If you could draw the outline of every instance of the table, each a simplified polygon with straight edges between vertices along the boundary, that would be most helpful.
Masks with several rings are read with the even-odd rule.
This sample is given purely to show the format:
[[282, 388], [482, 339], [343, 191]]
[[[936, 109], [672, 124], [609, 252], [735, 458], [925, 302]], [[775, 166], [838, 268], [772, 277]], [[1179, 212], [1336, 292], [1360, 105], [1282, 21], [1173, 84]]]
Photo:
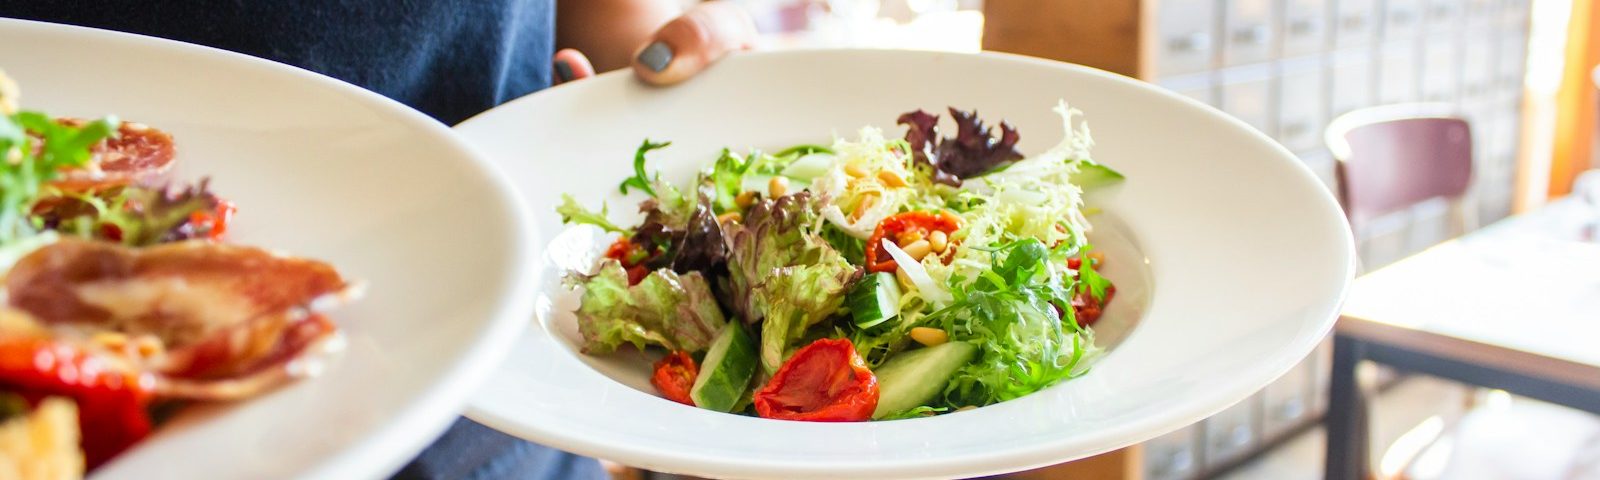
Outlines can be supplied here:
[[1366, 420], [1367, 394], [1356, 382], [1356, 364], [1368, 360], [1404, 370], [1492, 388], [1600, 414], [1600, 240], [1596, 234], [1600, 208], [1570, 197], [1437, 246], [1356, 279], [1335, 332], [1329, 407], [1325, 421], [1328, 433], [1326, 479], [1366, 479], [1370, 468]]

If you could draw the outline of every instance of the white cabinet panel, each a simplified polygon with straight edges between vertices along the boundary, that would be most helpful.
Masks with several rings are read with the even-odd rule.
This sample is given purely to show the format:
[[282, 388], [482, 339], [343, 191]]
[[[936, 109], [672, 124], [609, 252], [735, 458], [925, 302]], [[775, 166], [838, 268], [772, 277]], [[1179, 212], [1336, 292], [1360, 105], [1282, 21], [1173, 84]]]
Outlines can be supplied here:
[[1329, 91], [1326, 84], [1327, 77], [1320, 61], [1284, 62], [1279, 83], [1279, 113], [1277, 129], [1279, 142], [1292, 151], [1303, 151], [1315, 148], [1321, 143], [1322, 130], [1327, 118], [1327, 95]]
[[1275, 0], [1224, 0], [1226, 6], [1224, 17], [1226, 40], [1222, 53], [1225, 65], [1241, 65], [1268, 60], [1274, 53], [1273, 47], [1277, 36]]
[[1419, 63], [1417, 44], [1412, 42], [1399, 42], [1385, 45], [1380, 54], [1379, 79], [1377, 91], [1377, 103], [1384, 104], [1415, 102], [1418, 98], [1418, 81]]
[[1274, 73], [1271, 65], [1259, 65], [1223, 71], [1221, 75], [1222, 83], [1220, 90], [1222, 110], [1242, 120], [1271, 137], [1275, 134], [1276, 112], [1275, 98], [1273, 90]]
[[1374, 65], [1371, 55], [1364, 50], [1344, 51], [1334, 56], [1329, 68], [1330, 86], [1330, 116], [1336, 116], [1358, 108], [1370, 106], [1374, 101]]
[[1157, 24], [1158, 50], [1156, 69], [1160, 76], [1195, 72], [1212, 68], [1216, 59], [1218, 46], [1217, 33], [1217, 0], [1212, 0], [1161, 1]]
[[1291, 57], [1318, 53], [1326, 49], [1330, 31], [1329, 26], [1332, 19], [1329, 0], [1286, 0], [1282, 33], [1282, 53], [1284, 57]]
[[1377, 0], [1336, 0], [1335, 38], [1336, 46], [1345, 47], [1368, 45], [1375, 41], [1381, 16]]
[[1428, 102], [1455, 102], [1459, 96], [1462, 75], [1459, 36], [1450, 34], [1430, 35], [1425, 39], [1422, 70], [1422, 99]]

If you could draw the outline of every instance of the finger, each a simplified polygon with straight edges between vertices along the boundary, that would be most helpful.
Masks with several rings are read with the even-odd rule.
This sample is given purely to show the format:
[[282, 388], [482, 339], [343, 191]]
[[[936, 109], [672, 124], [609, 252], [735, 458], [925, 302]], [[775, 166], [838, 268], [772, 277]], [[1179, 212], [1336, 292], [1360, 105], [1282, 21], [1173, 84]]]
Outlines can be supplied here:
[[586, 56], [577, 50], [568, 48], [556, 52], [552, 58], [552, 86], [593, 76], [595, 72], [591, 63]]
[[646, 82], [659, 85], [675, 84], [691, 77], [731, 52], [750, 48], [756, 37], [754, 23], [746, 12], [735, 4], [723, 1], [701, 3], [657, 30], [651, 42], [640, 48], [634, 57], [632, 66], [636, 74]]

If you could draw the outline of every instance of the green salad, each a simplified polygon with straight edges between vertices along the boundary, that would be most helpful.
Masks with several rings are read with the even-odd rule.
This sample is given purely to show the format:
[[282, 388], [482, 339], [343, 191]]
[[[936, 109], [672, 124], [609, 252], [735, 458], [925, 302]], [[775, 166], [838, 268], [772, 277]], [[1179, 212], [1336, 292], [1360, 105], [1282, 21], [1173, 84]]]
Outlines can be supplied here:
[[938, 115], [918, 110], [898, 117], [906, 135], [893, 139], [877, 128], [862, 128], [855, 138], [741, 155], [724, 148], [689, 186], [673, 185], [650, 171], [647, 155], [670, 144], [645, 140], [633, 158], [634, 175], [620, 183], [622, 193], [641, 195], [642, 223], [628, 228], [610, 222], [606, 208], [587, 209], [568, 194], [557, 209], [566, 223], [591, 225], [617, 234], [594, 269], [567, 273], [565, 284], [582, 292], [576, 316], [585, 354], [604, 355], [626, 347], [667, 352], [655, 366], [651, 382], [667, 399], [707, 409], [799, 421], [864, 421], [928, 416], [1015, 399], [1085, 373], [1098, 353], [1091, 326], [1116, 293], [1111, 281], [1097, 273], [1103, 259], [1089, 243], [1084, 191], [1122, 180], [1122, 175], [1090, 158], [1092, 140], [1080, 112], [1061, 102], [1055, 109], [1064, 122], [1064, 140], [1042, 154], [1026, 157], [1015, 148], [1020, 134], [1004, 121], [992, 129], [973, 112], [950, 109], [955, 135], [941, 135]]

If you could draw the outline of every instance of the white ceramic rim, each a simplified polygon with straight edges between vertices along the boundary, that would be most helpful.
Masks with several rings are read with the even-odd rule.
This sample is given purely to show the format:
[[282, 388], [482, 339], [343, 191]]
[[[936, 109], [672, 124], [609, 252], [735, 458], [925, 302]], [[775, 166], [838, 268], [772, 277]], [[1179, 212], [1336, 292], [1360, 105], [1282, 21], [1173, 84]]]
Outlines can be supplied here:
[[[451, 364], [431, 389], [411, 400], [404, 413], [365, 439], [329, 456], [319, 464], [306, 467], [300, 477], [335, 479], [384, 477], [397, 471], [452, 424], [476, 386], [482, 383], [501, 361], [524, 328], [534, 309], [534, 299], [525, 294], [538, 283], [536, 255], [527, 247], [507, 251], [507, 264], [515, 266], [495, 282], [494, 298], [501, 299], [490, 320], [468, 349], [469, 355], [451, 360], [440, 359]], [[0, 18], [0, 29], [38, 32], [42, 35], [67, 34], [93, 40], [177, 51], [195, 58], [197, 63], [224, 62], [263, 72], [292, 75], [297, 80], [354, 97], [392, 117], [396, 121], [422, 129], [459, 152], [464, 167], [472, 169], [501, 201], [510, 215], [512, 244], [526, 246], [539, 237], [525, 202], [498, 166], [443, 124], [414, 109], [376, 93], [334, 78], [292, 66], [215, 48], [142, 35], [36, 21]]]

